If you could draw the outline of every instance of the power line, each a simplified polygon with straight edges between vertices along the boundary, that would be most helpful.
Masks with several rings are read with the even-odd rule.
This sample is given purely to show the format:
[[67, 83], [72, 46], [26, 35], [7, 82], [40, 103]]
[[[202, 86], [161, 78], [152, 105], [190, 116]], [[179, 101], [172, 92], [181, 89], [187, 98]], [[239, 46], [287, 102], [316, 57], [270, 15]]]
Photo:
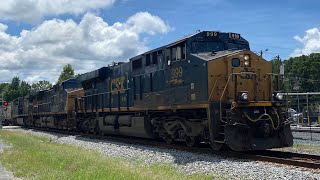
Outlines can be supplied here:
[[282, 49], [293, 50], [293, 51], [296, 49], [283, 47], [277, 46], [272, 46], [264, 44], [251, 43], [249, 44], [257, 45], [265, 47], [273, 48]]

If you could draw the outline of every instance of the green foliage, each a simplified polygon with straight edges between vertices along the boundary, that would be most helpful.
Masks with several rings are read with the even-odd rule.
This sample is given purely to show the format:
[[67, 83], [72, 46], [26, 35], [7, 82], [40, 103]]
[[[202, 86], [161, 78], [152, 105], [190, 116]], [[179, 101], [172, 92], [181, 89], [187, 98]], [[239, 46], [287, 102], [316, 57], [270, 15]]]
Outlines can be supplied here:
[[13, 77], [13, 78], [9, 87], [10, 89], [14, 89], [17, 90], [18, 89], [20, 84], [20, 80], [19, 77]]
[[7, 101], [11, 101], [19, 97], [27, 95], [30, 93], [31, 87], [28, 83], [24, 81], [20, 81], [19, 77], [14, 77], [11, 82], [11, 83], [7, 85], [3, 85], [6, 86], [6, 87], [3, 92], [4, 94], [4, 99]]
[[[285, 77], [287, 81], [288, 89], [286, 89], [290, 92], [296, 91], [303, 92], [319, 92], [320, 90], [320, 78], [319, 80], [320, 74], [320, 53], [315, 53], [308, 56], [303, 55], [303, 56], [291, 58], [285, 61], [284, 60], [285, 68]], [[299, 89], [293, 87], [299, 87]]]
[[62, 71], [61, 72], [60, 77], [59, 75], [58, 83], [60, 83], [64, 81], [73, 77], [75, 77], [75, 74], [73, 69], [71, 65], [72, 64], [68, 64], [64, 66]]
[[1, 83], [0, 86], [0, 93], [1, 97], [3, 94], [4, 96], [5, 90], [6, 92], [10, 84], [8, 83]]
[[303, 55], [303, 56], [291, 58], [282, 62], [280, 59], [276, 58], [270, 61], [272, 64], [273, 69], [273, 73], [279, 74], [280, 67], [283, 62], [285, 69], [286, 90], [289, 92], [319, 92], [320, 90], [320, 78], [319, 80], [320, 74], [320, 53], [314, 53], [307, 56]]
[[23, 81], [21, 81], [19, 89], [21, 96], [24, 96], [29, 94], [31, 89], [31, 87], [27, 82]]
[[282, 63], [281, 59], [279, 58], [275, 58], [270, 61], [272, 64], [272, 72], [276, 74], [279, 74], [280, 72], [280, 67]]
[[36, 83], [33, 83], [31, 86], [31, 92], [36, 92], [42, 90], [50, 89], [52, 86], [52, 85], [49, 81], [43, 80], [44, 81], [40, 81]]
[[[287, 92], [320, 92], [320, 53], [314, 53], [307, 56], [303, 55], [299, 57], [295, 57], [284, 61], [285, 69], [285, 83]], [[318, 96], [309, 96], [309, 109], [312, 111], [319, 107], [320, 97]], [[290, 101], [292, 107], [297, 107], [297, 101], [296, 97], [291, 97]], [[307, 110], [306, 103], [302, 104], [300, 102], [300, 110]]]
[[52, 84], [48, 81], [44, 80], [37, 83], [35, 83], [31, 85], [25, 81], [22, 81], [18, 78], [20, 77], [14, 77], [11, 82], [12, 83], [4, 83], [0, 84], [0, 95], [3, 95], [5, 100], [7, 101], [11, 101], [19, 97], [25, 96], [31, 93], [32, 92], [36, 92], [41, 90], [48, 89], [52, 87]]

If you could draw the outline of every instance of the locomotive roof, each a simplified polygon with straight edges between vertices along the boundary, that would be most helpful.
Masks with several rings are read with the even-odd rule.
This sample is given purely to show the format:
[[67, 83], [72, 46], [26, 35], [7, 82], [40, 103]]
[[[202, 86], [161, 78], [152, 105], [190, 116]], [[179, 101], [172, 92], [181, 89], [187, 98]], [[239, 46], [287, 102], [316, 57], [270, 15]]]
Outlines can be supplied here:
[[200, 33], [202, 32], [197, 32], [199, 33], [195, 33], [185, 36], [184, 37], [177, 40], [167, 45], [169, 47], [180, 43], [191, 37]]
[[107, 78], [110, 72], [112, 71], [110, 67], [102, 67], [98, 69], [93, 71], [82, 74], [77, 78], [79, 82], [89, 81], [95, 79], [103, 79]]
[[209, 61], [215, 59], [228, 55], [230, 55], [244, 51], [245, 50], [223, 50], [225, 51], [210, 52], [196, 53], [190, 54], [192, 55], [202, 59], [205, 60]]
[[[202, 31], [187, 35], [168, 44], [154, 49], [148, 51], [138, 55], [131, 58], [130, 57], [130, 61], [140, 58], [144, 55], [149, 53], [173, 46], [178, 44], [189, 39], [190, 38], [197, 38], [206, 37], [207, 35], [205, 34], [210, 33], [211, 33], [212, 36], [211, 37], [217, 38], [217, 36], [220, 40], [221, 41], [226, 41], [229, 39], [239, 40], [239, 41], [248, 43], [249, 42], [240, 35], [240, 34], [229, 32], [211, 31]], [[233, 38], [232, 36], [236, 36], [238, 38]], [[212, 35], [215, 34], [214, 36]]]
[[243, 40], [241, 41], [246, 41], [240, 34], [229, 32], [213, 31], [202, 31], [198, 32], [185, 36], [184, 37], [177, 40], [167, 45], [167, 47], [173, 46], [182, 42], [190, 38], [195, 37], [195, 38], [197, 37], [201, 37], [208, 36], [205, 34], [210, 33], [216, 33], [216, 35], [214, 36], [210, 36], [213, 37], [218, 37], [223, 39], [221, 40], [226, 40], [224, 39], [227, 35], [228, 38], [232, 38], [229, 36], [234, 35], [232, 36], [236, 35], [238, 37], [235, 39]]

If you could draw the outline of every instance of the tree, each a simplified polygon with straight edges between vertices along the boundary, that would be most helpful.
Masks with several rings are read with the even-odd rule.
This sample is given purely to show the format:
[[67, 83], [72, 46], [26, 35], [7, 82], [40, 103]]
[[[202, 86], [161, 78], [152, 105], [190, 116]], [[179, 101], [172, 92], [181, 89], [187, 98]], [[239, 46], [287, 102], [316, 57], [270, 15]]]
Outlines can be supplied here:
[[0, 86], [0, 95], [4, 94], [4, 93], [7, 89], [9, 87], [9, 83], [1, 83]]
[[320, 73], [319, 69], [320, 65], [320, 53], [314, 53], [307, 56], [303, 55], [299, 57], [297, 57], [291, 58], [285, 61], [284, 60], [285, 68], [285, 77], [287, 81], [289, 90], [287, 91], [292, 92], [294, 89], [294, 85], [295, 87], [298, 83], [300, 87], [299, 92], [319, 92], [320, 90], [320, 80], [319, 82]]
[[40, 81], [36, 83], [33, 83], [31, 86], [31, 92], [36, 92], [38, 91], [52, 88], [52, 84], [48, 81], [44, 80], [42, 81]]
[[[286, 88], [287, 92], [320, 92], [320, 79], [319, 81], [320, 73], [319, 69], [320, 65], [320, 53], [314, 53], [307, 56], [303, 55], [299, 57], [294, 57], [284, 61], [285, 68], [285, 72]], [[316, 107], [320, 100], [320, 96], [309, 96], [309, 108]], [[306, 104], [300, 104], [300, 109], [306, 109]], [[292, 101], [292, 106], [297, 106], [297, 101]]]
[[26, 82], [25, 81], [21, 81], [19, 89], [19, 93], [21, 96], [25, 96], [29, 94], [31, 90], [31, 86]]
[[74, 70], [73, 69], [71, 65], [72, 64], [68, 64], [64, 66], [62, 71], [61, 72], [60, 77], [59, 75], [58, 83], [60, 83], [66, 80], [75, 76]]
[[12, 80], [9, 88], [12, 89], [18, 90], [20, 83], [20, 81], [19, 77], [15, 76], [15, 78], [14, 76]]
[[28, 83], [24, 81], [20, 81], [19, 77], [14, 77], [11, 82], [7, 87], [5, 91], [4, 92], [4, 99], [7, 101], [11, 101], [19, 97], [28, 95], [30, 92], [31, 87]]
[[279, 56], [276, 57], [270, 61], [272, 64], [272, 72], [276, 74], [279, 74], [280, 72], [280, 68], [282, 64], [282, 62]]
[[5, 93], [4, 96], [4, 100], [7, 101], [11, 101], [21, 96], [20, 95], [20, 94], [18, 90], [14, 90], [9, 88]]

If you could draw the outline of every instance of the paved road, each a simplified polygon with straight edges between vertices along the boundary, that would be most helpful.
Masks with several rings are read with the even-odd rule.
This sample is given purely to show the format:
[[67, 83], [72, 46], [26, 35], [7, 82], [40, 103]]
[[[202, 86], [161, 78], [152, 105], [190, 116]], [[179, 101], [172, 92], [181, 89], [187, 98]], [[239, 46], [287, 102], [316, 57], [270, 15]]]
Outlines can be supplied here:
[[0, 163], [0, 180], [14, 180], [15, 179], [12, 173], [5, 170], [4, 168]]

